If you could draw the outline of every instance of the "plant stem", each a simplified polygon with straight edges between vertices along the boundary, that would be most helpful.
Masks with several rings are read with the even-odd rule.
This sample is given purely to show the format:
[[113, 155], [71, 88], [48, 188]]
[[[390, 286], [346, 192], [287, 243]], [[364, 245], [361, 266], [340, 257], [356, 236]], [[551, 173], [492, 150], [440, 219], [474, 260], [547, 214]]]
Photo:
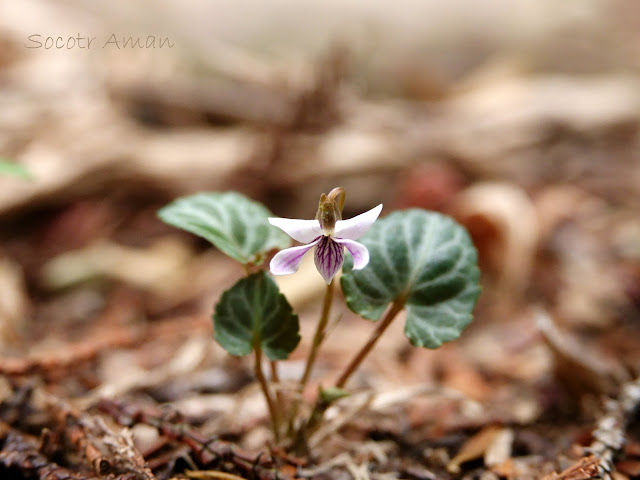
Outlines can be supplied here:
[[289, 418], [289, 424], [288, 431], [290, 435], [293, 433], [295, 419], [297, 415], [300, 405], [302, 393], [310, 377], [313, 365], [315, 361], [319, 347], [324, 340], [333, 298], [333, 279], [325, 291], [321, 315], [313, 338], [311, 348], [307, 358], [304, 372], [298, 384], [297, 390], [298, 394], [292, 406]]
[[343, 388], [350, 377], [359, 366], [377, 342], [382, 334], [388, 327], [396, 316], [404, 307], [404, 301], [398, 301], [396, 300], [380, 322], [375, 330], [367, 342], [355, 356], [344, 370], [336, 382], [335, 386], [338, 388]]
[[254, 371], [255, 375], [259, 382], [269, 410], [275, 442], [279, 444], [280, 438], [280, 421], [279, 414], [266, 379], [262, 371], [262, 352], [259, 343], [254, 346], [255, 360]]
[[333, 298], [333, 279], [330, 284], [327, 285], [323, 302], [322, 313], [315, 332], [311, 348], [308, 355], [304, 373], [299, 383], [300, 392], [302, 391], [308, 382], [317, 354], [319, 348], [325, 337], [325, 331], [328, 323], [331, 306]]
[[[335, 388], [343, 388], [351, 376], [360, 365], [376, 343], [382, 334], [388, 327], [400, 311], [404, 308], [405, 299], [398, 299], [392, 305], [378, 325], [367, 342], [358, 352], [342, 373], [336, 382]], [[330, 403], [319, 398], [314, 407], [307, 423], [303, 428], [305, 438], [315, 430], [322, 419], [324, 412], [329, 408]]]
[[275, 393], [278, 411], [280, 416], [285, 412], [285, 406], [284, 399], [281, 388], [281, 384], [278, 369], [278, 363], [274, 360], [270, 360], [270, 366], [272, 383], [275, 383], [277, 386]]

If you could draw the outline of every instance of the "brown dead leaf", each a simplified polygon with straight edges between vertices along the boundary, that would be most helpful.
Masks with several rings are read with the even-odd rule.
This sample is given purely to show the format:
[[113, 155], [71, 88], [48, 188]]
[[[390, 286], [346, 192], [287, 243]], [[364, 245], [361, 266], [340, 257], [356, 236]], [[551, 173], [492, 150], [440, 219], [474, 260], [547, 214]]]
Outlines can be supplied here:
[[485, 452], [484, 457], [484, 462], [486, 466], [491, 467], [495, 465], [503, 464], [508, 461], [511, 457], [512, 446], [514, 438], [514, 433], [512, 429], [508, 428], [501, 428], [494, 437]]
[[177, 277], [184, 283], [187, 275], [184, 269], [193, 256], [193, 252], [185, 245], [173, 237], [166, 237], [158, 240], [146, 249], [138, 249], [124, 246], [105, 240], [99, 240], [84, 248], [64, 253], [50, 260], [43, 268], [43, 280], [46, 286], [52, 289], [60, 289], [98, 277], [113, 278], [138, 287], [154, 291], [161, 295], [178, 287]]
[[499, 436], [504, 429], [494, 425], [492, 425], [484, 428], [465, 442], [458, 453], [447, 465], [447, 469], [450, 473], [455, 474], [461, 471], [460, 466], [466, 462], [482, 458], [491, 447], [496, 438]]
[[501, 294], [496, 300], [500, 304], [518, 301], [529, 283], [538, 239], [537, 215], [531, 200], [525, 191], [514, 184], [493, 182], [477, 184], [460, 193], [453, 205], [453, 213], [469, 231], [479, 252], [479, 262], [489, 271], [494, 273], [496, 280], [496, 289]]

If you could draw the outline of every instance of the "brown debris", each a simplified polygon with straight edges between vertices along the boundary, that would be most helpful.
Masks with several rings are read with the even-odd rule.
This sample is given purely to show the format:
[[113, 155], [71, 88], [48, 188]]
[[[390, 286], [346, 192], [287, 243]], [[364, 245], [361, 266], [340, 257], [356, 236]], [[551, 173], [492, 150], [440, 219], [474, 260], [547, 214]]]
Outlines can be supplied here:
[[552, 473], [544, 476], [542, 480], [589, 480], [601, 478], [600, 467], [600, 460], [594, 455], [589, 455], [591, 456], [581, 458], [578, 462], [559, 473]]
[[[35, 438], [25, 435], [7, 423], [1, 423], [0, 436], [0, 462], [7, 468], [20, 470], [26, 474], [33, 472], [43, 479], [50, 480], [63, 478], [80, 479], [101, 477], [107, 475], [114, 479], [127, 480], [155, 480], [155, 476], [147, 467], [144, 460], [133, 444], [130, 434], [127, 430], [116, 431], [107, 425], [103, 419], [85, 412], [76, 411], [64, 401], [29, 385], [15, 390], [14, 397], [5, 399], [0, 406], [0, 411], [3, 420], [18, 424], [30, 421], [29, 417], [38, 411], [37, 417], [41, 418], [50, 417], [50, 428], [43, 428], [39, 443]], [[54, 458], [65, 458], [67, 462], [72, 458], [78, 472], [83, 472], [84, 475], [69, 474], [68, 470], [57, 465]]]
[[463, 463], [484, 457], [486, 466], [492, 466], [506, 461], [510, 455], [511, 445], [513, 434], [507, 429], [495, 426], [488, 426], [466, 441], [462, 446], [460, 450], [447, 466], [447, 470], [451, 473], [459, 473]]
[[626, 430], [631, 420], [640, 407], [640, 376], [633, 381], [626, 383], [622, 388], [618, 398], [609, 400], [605, 404], [605, 414], [598, 422], [597, 427], [593, 433], [594, 440], [587, 450], [600, 459], [599, 469], [605, 480], [615, 470], [614, 461], [616, 456], [620, 453], [624, 446], [626, 437]]
[[[40, 453], [38, 443], [35, 439], [26, 436], [12, 429], [6, 423], [0, 423], [0, 441], [4, 445], [0, 452], [0, 464], [5, 468], [30, 478], [34, 476], [39, 480], [93, 480], [96, 476], [79, 474], [73, 472], [50, 461], [44, 454]], [[130, 480], [125, 477], [120, 477], [119, 480]]]
[[[251, 455], [236, 448], [230, 443], [206, 437], [194, 429], [183, 423], [180, 417], [158, 411], [150, 412], [132, 405], [126, 405], [116, 401], [102, 400], [97, 407], [110, 415], [121, 424], [131, 426], [137, 423], [142, 423], [155, 427], [160, 434], [187, 447], [199, 464], [207, 468], [227, 466], [244, 474], [252, 473], [265, 480], [277, 478], [274, 473], [270, 471], [275, 461], [261, 454]], [[284, 457], [280, 459], [296, 466], [296, 460]]]
[[127, 474], [134, 480], [155, 480], [155, 476], [146, 465], [144, 460], [133, 444], [130, 433], [124, 429], [117, 433], [109, 427], [101, 418], [73, 411], [64, 405], [60, 405], [57, 400], [53, 406], [57, 410], [54, 414], [61, 423], [67, 425], [66, 436], [71, 446], [77, 451], [83, 453], [86, 460], [93, 468], [96, 475], [122, 475]]

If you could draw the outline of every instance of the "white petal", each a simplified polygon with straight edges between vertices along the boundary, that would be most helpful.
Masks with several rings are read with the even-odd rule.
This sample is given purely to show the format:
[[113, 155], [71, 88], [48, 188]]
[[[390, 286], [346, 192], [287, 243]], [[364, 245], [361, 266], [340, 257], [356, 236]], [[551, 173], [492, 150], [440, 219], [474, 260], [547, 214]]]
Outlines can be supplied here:
[[360, 243], [352, 240], [342, 239], [335, 239], [335, 243], [336, 242], [345, 246], [351, 254], [353, 258], [354, 262], [353, 269], [358, 270], [363, 269], [369, 262], [370, 256], [367, 247]]
[[331, 237], [323, 236], [319, 241], [314, 254], [316, 267], [327, 284], [330, 284], [333, 278], [343, 265], [344, 260], [343, 245], [335, 242]]
[[356, 240], [365, 234], [378, 217], [384, 205], [381, 204], [376, 207], [368, 211], [347, 220], [341, 220], [336, 222], [335, 229], [334, 238], [344, 238], [354, 240]]
[[303, 243], [309, 243], [323, 234], [318, 220], [309, 220], [291, 219], [275, 217], [271, 217], [267, 219], [271, 224], [281, 229], [296, 241]]
[[270, 262], [270, 270], [273, 275], [282, 275], [294, 273], [298, 270], [299, 265], [304, 255], [315, 245], [321, 240], [306, 245], [288, 248], [277, 253]]

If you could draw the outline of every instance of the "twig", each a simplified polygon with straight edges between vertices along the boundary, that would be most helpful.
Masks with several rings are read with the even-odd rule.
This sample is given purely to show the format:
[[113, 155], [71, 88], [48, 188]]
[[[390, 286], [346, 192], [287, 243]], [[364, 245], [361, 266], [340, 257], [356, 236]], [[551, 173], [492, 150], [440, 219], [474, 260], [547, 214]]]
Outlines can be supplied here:
[[598, 468], [602, 478], [606, 480], [611, 478], [611, 473], [614, 468], [614, 458], [621, 450], [625, 443], [625, 431], [633, 416], [640, 406], [640, 377], [623, 385], [619, 398], [608, 400], [605, 404], [605, 414], [598, 423], [593, 433], [594, 440], [586, 451], [594, 455], [600, 460]]
[[623, 385], [621, 392], [617, 399], [609, 399], [605, 404], [605, 414], [598, 422], [597, 426], [593, 433], [594, 441], [585, 450], [586, 456], [581, 458], [568, 468], [560, 473], [552, 473], [543, 477], [543, 480], [586, 480], [593, 479], [612, 480], [612, 473], [614, 469], [614, 461], [616, 456], [623, 448], [625, 441], [625, 431], [633, 416], [640, 406], [640, 376], [634, 380]]
[[88, 480], [96, 477], [73, 473], [72, 471], [49, 460], [46, 455], [40, 452], [38, 442], [33, 438], [22, 434], [12, 429], [6, 423], [0, 423], [0, 443], [2, 447], [0, 451], [0, 465], [18, 477], [33, 478], [40, 480], [66, 479], [71, 480]]
[[134, 480], [155, 480], [155, 476], [145, 464], [145, 460], [134, 445], [130, 432], [126, 430], [116, 432], [109, 427], [102, 418], [72, 409], [66, 402], [49, 394], [43, 394], [45, 404], [60, 427], [66, 440], [76, 451], [80, 452], [98, 476], [127, 474]]
[[589, 455], [589, 456], [581, 458], [571, 466], [559, 473], [553, 472], [543, 477], [542, 480], [582, 480], [601, 479], [599, 468], [599, 459], [593, 455]]
[[243, 478], [236, 475], [225, 472], [217, 471], [192, 471], [188, 470], [185, 473], [189, 478], [193, 478], [201, 480], [244, 480]]
[[[141, 423], [155, 427], [159, 433], [185, 445], [192, 451], [194, 456], [200, 464], [206, 468], [220, 468], [224, 462], [233, 465], [241, 474], [252, 475], [261, 480], [274, 480], [278, 475], [272, 470], [273, 462], [268, 459], [263, 460], [263, 455], [254, 456], [233, 447], [230, 443], [215, 439], [207, 438], [198, 431], [183, 423], [176, 423], [177, 418], [169, 418], [165, 412], [153, 412], [112, 400], [103, 400], [96, 406], [102, 411], [109, 414], [120, 424], [130, 426]], [[286, 462], [297, 466], [295, 461], [285, 457]]]

